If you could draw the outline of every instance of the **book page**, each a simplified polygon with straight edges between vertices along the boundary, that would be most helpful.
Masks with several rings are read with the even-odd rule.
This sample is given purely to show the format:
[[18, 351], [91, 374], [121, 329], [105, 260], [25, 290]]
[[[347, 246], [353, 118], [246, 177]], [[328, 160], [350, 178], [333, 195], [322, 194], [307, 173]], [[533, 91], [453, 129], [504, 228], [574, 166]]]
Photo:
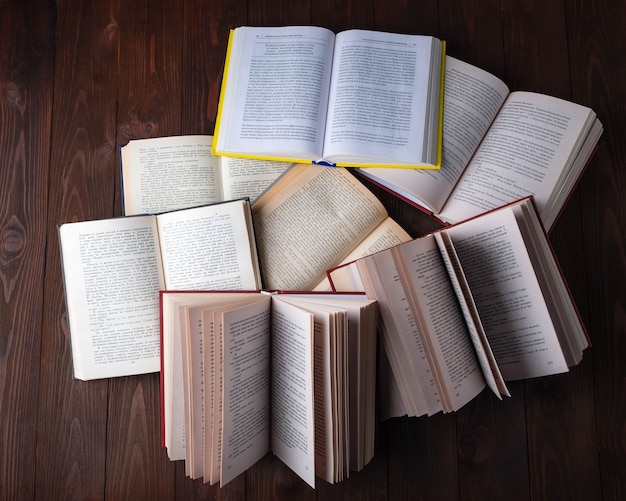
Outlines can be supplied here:
[[[180, 390], [184, 383], [183, 357], [186, 352], [182, 347], [182, 338], [184, 333], [181, 329], [183, 316], [187, 309], [192, 309], [197, 306], [206, 305], [207, 295], [201, 292], [183, 292], [161, 291], [161, 314], [162, 324], [161, 328], [162, 342], [162, 390], [165, 442], [170, 460], [178, 460], [185, 459], [186, 448], [185, 423], [185, 403], [184, 394]], [[211, 345], [206, 346], [204, 331], [206, 327], [203, 323], [200, 333], [203, 335], [201, 369], [204, 374], [205, 348], [211, 350]], [[207, 386], [203, 382], [203, 397]], [[205, 402], [203, 398], [203, 410]]]
[[413, 312], [408, 305], [407, 291], [401, 279], [396, 260], [391, 250], [389, 250], [355, 261], [368, 296], [378, 301], [381, 320], [381, 341], [388, 358], [399, 389], [404, 399], [404, 406], [409, 414], [416, 416], [424, 414], [432, 415], [442, 410], [440, 394], [434, 380], [432, 369], [426, 355], [425, 348], [417, 327]]
[[191, 135], [132, 140], [121, 149], [123, 205], [125, 215], [154, 214], [213, 203], [223, 200], [219, 158], [211, 155], [212, 136], [202, 135]]
[[219, 153], [231, 153], [236, 152], [257, 156], [312, 160], [321, 158], [334, 38], [334, 33], [324, 28], [297, 26], [283, 27], [240, 27], [234, 31], [224, 76], [225, 80], [216, 130], [217, 142], [214, 149]]
[[540, 215], [545, 224], [544, 208], [549, 204], [552, 193], [560, 188], [559, 182], [570, 167], [578, 152], [583, 134], [591, 117], [590, 109], [550, 96], [525, 92], [515, 92], [510, 94], [446, 205], [440, 216], [448, 222], [457, 222], [533, 194]]
[[224, 157], [220, 157], [223, 186], [223, 196], [224, 200], [231, 200], [243, 198], [248, 198], [253, 201], [293, 164], [292, 163], [222, 156]]
[[408, 200], [419, 205], [436, 214], [440, 212], [453, 189], [508, 94], [508, 88], [501, 80], [483, 70], [447, 55], [445, 68], [442, 161], [440, 170], [431, 170], [417, 169], [407, 170], [371, 168], [358, 170], [364, 175], [396, 192]]
[[431, 96], [431, 70], [440, 84], [440, 67], [433, 65], [433, 58], [441, 62], [441, 47], [438, 40], [428, 36], [410, 35], [361, 30], [347, 30], [336, 35], [324, 150], [324, 158], [337, 163], [355, 162], [360, 163], [389, 164], [400, 163], [411, 165], [435, 163], [429, 153], [436, 152], [431, 139], [437, 139], [428, 120], [430, 116], [430, 99], [436, 99], [439, 104], [439, 94]]
[[163, 214], [157, 217], [166, 287], [171, 290], [256, 290], [260, 288], [257, 263], [249, 224], [248, 201], [234, 201], [219, 204]]
[[513, 212], [510, 208], [505, 208], [462, 223], [446, 230], [456, 250], [490, 345], [499, 367], [505, 380], [523, 379], [568, 371], [556, 333]]
[[313, 315], [285, 302], [273, 300], [272, 311], [272, 381], [271, 398], [272, 404], [271, 447], [273, 452], [291, 469], [312, 487], [315, 487], [315, 464], [316, 450], [314, 407], [314, 336]]
[[[393, 250], [400, 259], [399, 274], [407, 293], [407, 305], [403, 308], [406, 316], [410, 312], [415, 320], [415, 336], [420, 336], [442, 403], [444, 412], [456, 411], [471, 400], [482, 391], [486, 384], [464, 317], [434, 236], [425, 236], [402, 245]], [[403, 315], [402, 309], [392, 307], [396, 316]], [[406, 349], [415, 353], [415, 345], [407, 343]]]
[[208, 470], [208, 478], [205, 472], [204, 481], [209, 481], [212, 485], [220, 481], [221, 477], [222, 454], [223, 442], [222, 438], [224, 401], [223, 396], [224, 381], [223, 348], [223, 318], [221, 314], [224, 308], [218, 309], [207, 309], [205, 313], [207, 318], [203, 318], [203, 325], [208, 326], [212, 348], [207, 353], [213, 359], [207, 364], [205, 360], [205, 366], [212, 371], [204, 376], [206, 385], [206, 376], [210, 376], [210, 383], [206, 386], [211, 388], [212, 401], [211, 416], [210, 420], [211, 428], [206, 430], [210, 437], [205, 439], [210, 443], [205, 443], [205, 470]]
[[263, 264], [264, 288], [278, 290], [309, 290], [323, 279], [327, 270], [334, 267], [388, 216], [385, 209], [372, 193], [347, 170], [318, 166], [295, 165], [252, 206], [259, 259]]
[[[346, 427], [349, 434], [349, 456], [350, 470], [359, 471], [373, 458], [376, 415], [375, 406], [377, 335], [378, 304], [364, 295], [325, 294], [313, 295], [296, 295], [280, 294], [281, 299], [308, 308], [313, 308], [323, 305], [338, 311], [346, 310], [347, 316], [347, 357], [343, 364], [348, 373], [349, 382], [345, 386], [348, 390], [347, 404], [349, 408], [348, 417], [349, 423]], [[337, 343], [340, 348], [343, 343]]]
[[488, 342], [475, 304], [454, 247], [447, 233], [437, 231], [434, 235], [437, 244], [464, 317], [470, 338], [472, 342], [486, 382], [489, 387], [500, 399], [502, 395], [510, 396]]
[[[389, 217], [388, 217], [373, 231], [349, 254], [341, 262], [338, 266], [392, 247], [404, 242], [409, 241], [411, 237], [399, 224]], [[332, 288], [327, 276], [318, 285], [313, 288], [314, 291], [331, 291]], [[351, 289], [355, 291], [361, 289]]]
[[270, 449], [270, 296], [260, 294], [255, 302], [223, 313], [224, 325], [224, 343], [223, 352], [224, 384], [223, 395], [224, 401], [223, 414], [221, 484], [223, 486], [261, 459]]
[[60, 225], [59, 232], [68, 320], [75, 377], [79, 379], [93, 379], [154, 372], [158, 372], [160, 364], [158, 291], [165, 286], [159, 258], [156, 224], [151, 216], [70, 223]]
[[[181, 329], [181, 342], [183, 378], [182, 385], [184, 397], [185, 417], [185, 429], [189, 438], [186, 443], [186, 468], [191, 479], [203, 477], [204, 451], [204, 418], [203, 341], [202, 307], [184, 307], [180, 317]], [[180, 386], [177, 391], [181, 391]]]

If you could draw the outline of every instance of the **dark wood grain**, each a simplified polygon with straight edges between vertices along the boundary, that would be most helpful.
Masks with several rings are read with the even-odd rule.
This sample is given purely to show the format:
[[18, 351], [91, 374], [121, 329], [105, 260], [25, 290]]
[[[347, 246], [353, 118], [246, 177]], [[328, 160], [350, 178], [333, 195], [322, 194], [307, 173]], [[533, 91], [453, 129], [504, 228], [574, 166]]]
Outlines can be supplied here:
[[44, 1], [31, 2], [1, 1], [0, 7], [0, 285], [0, 497], [33, 498], [35, 490], [36, 474], [35, 470], [38, 423], [37, 417], [43, 304], [46, 300], [43, 289], [45, 262], [49, 165], [50, 161], [55, 15], [52, 2]]
[[[513, 1], [308, 0], [142, 0], [127, 2], [120, 0], [0, 0], [0, 499], [219, 499], [223, 500], [270, 499], [427, 499], [626, 499], [626, 362], [626, 69], [623, 52], [626, 42], [626, 5], [616, 0]], [[316, 24], [338, 31], [355, 27], [435, 35], [447, 41], [449, 53], [504, 78], [512, 90], [531, 90], [559, 96], [593, 107], [606, 128], [596, 154], [549, 237], [593, 344], [580, 364], [567, 374], [511, 384], [512, 397], [501, 401], [486, 392], [455, 414], [387, 420], [379, 425], [375, 459], [364, 470], [335, 486], [319, 480], [315, 491], [270, 454], [223, 489], [186, 478], [182, 462], [171, 463], [160, 445], [159, 381], [157, 374], [88, 382], [73, 380], [56, 232], [59, 222], [120, 216], [119, 147], [130, 139], [175, 134], [212, 134], [214, 126], [229, 28], [244, 25]], [[417, 237], [438, 227], [428, 216], [366, 182], [410, 234]]]

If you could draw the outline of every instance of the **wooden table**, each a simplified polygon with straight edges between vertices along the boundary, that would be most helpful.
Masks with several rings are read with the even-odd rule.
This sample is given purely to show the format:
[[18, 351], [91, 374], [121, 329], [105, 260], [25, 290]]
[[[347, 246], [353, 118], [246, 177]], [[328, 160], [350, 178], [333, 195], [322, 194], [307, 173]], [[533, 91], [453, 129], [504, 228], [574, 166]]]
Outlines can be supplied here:
[[[363, 1], [250, 0], [246, 1], [147, 0], [0, 0], [0, 499], [337, 499], [625, 499], [626, 495], [626, 111], [626, 3], [616, 0], [573, 1], [529, 0], [522, 2], [485, 0]], [[229, 28], [241, 25], [316, 24], [337, 31], [353, 27], [434, 35], [447, 40], [449, 53], [500, 76], [514, 89], [534, 90], [570, 99], [592, 107], [603, 121], [605, 133], [594, 158], [550, 237], [594, 345], [569, 374], [512, 384], [512, 397], [501, 402], [486, 392], [456, 414], [386, 421], [379, 428], [376, 458], [364, 471], [333, 487], [321, 481], [314, 492], [271, 455], [222, 490], [185, 478], [183, 463], [171, 463], [160, 446], [159, 385], [158, 374], [89, 382], [72, 379], [56, 228], [58, 223], [120, 215], [119, 146], [134, 138], [181, 134], [212, 134]], [[391, 214], [416, 237], [436, 226], [422, 213], [378, 190]]]

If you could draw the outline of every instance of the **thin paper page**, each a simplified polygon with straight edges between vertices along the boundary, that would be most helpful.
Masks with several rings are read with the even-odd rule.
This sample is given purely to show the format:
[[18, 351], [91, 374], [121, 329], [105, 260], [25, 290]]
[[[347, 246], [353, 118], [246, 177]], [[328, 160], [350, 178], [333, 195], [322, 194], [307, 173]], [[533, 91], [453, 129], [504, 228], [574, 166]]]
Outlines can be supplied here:
[[523, 92], [511, 93], [500, 112], [449, 200], [441, 216], [451, 222], [471, 217], [533, 194], [539, 214], [543, 217], [543, 211], [565, 167], [571, 165], [582, 130], [591, 111], [582, 106], [545, 95]]
[[222, 156], [220, 157], [221, 163], [223, 186], [223, 196], [224, 200], [231, 200], [243, 198], [248, 198], [253, 201], [282, 174], [293, 164], [286, 162], [282, 162]]
[[224, 313], [224, 345], [223, 349], [224, 361], [224, 393], [221, 485], [223, 486], [258, 461], [269, 451], [270, 441], [270, 296], [260, 295], [257, 302]]
[[438, 246], [460, 306], [468, 331], [469, 336], [472, 342], [485, 379], [489, 387], [500, 399], [502, 395], [510, 396], [488, 342], [474, 302], [457, 255], [453, 246], [445, 232], [436, 232], [434, 236]]
[[328, 108], [329, 112], [324, 149], [325, 157], [335, 162], [356, 158], [364, 159], [370, 163], [387, 159], [387, 163], [421, 164], [426, 158], [427, 144], [414, 138], [425, 138], [427, 124], [429, 89], [429, 72], [434, 40], [430, 37], [426, 37], [362, 30], [347, 30], [336, 35], [333, 74]]
[[236, 29], [227, 68], [225, 93], [219, 126], [217, 152], [254, 152], [258, 155], [275, 156], [276, 152], [284, 153], [283, 157], [303, 158], [303, 152], [307, 152], [309, 160], [321, 158], [324, 126], [326, 113], [334, 37], [332, 32], [324, 28], [295, 26], [291, 27], [241, 27]]
[[235, 201], [181, 211], [176, 211], [158, 216], [158, 220], [164, 272], [167, 288], [171, 290], [189, 290], [193, 289], [216, 290], [255, 290], [259, 288], [257, 272], [254, 266], [257, 257], [252, 254], [250, 243], [250, 230], [247, 224], [246, 212], [248, 201]]
[[[435, 382], [442, 386], [441, 392], [445, 411], [457, 410], [470, 401], [485, 387], [485, 381], [460, 307], [442, 257], [434, 237], [427, 236], [410, 242], [394, 249], [401, 258], [402, 265], [400, 277], [409, 293], [409, 304], [416, 320], [416, 335], [421, 336], [425, 352], [436, 377]], [[396, 308], [396, 316], [403, 313]], [[413, 347], [409, 345], [408, 349], [414, 351]]]
[[499, 367], [505, 380], [521, 379], [563, 372], [568, 370], [546, 305], [512, 209], [505, 209], [489, 213], [446, 230], [455, 246], [487, 336]]
[[426, 356], [423, 343], [417, 329], [413, 314], [407, 303], [407, 293], [401, 281], [398, 268], [391, 252], [384, 252], [356, 261], [362, 276], [367, 275], [366, 290], [368, 296], [378, 300], [382, 322], [382, 343], [387, 352], [393, 374], [397, 377], [399, 387], [405, 399], [405, 405], [415, 416], [425, 412], [430, 415], [441, 411], [441, 399], [434, 381], [431, 368]]
[[296, 165], [274, 186], [265, 192], [252, 206], [259, 259], [263, 263], [264, 285], [267, 289], [280, 290], [309, 290], [323, 279], [327, 270], [334, 267], [361, 241], [388, 216], [383, 205], [348, 170], [317, 166]]
[[315, 443], [313, 371], [313, 316], [307, 312], [281, 301], [274, 301], [272, 315], [272, 430], [271, 447], [274, 453], [290, 468], [311, 486], [315, 487]]
[[436, 214], [441, 211], [448, 197], [464, 170], [508, 94], [508, 88], [501, 80], [483, 70], [447, 55], [446, 59], [443, 124], [442, 164], [439, 170], [412, 169], [408, 170], [371, 168], [361, 170], [365, 175], [386, 186], [390, 186], [401, 195], [410, 200], [414, 200]]
[[[345, 258], [341, 261], [340, 265], [354, 261], [358, 259], [392, 247], [404, 242], [409, 241], [411, 237], [400, 225], [391, 218], [387, 218], [374, 230]], [[312, 290], [319, 291], [331, 291], [332, 287], [327, 277]], [[359, 289], [349, 289], [352, 290], [361, 290]]]
[[160, 364], [158, 291], [163, 288], [163, 278], [160, 263], [156, 228], [152, 217], [137, 217], [63, 224], [59, 230], [62, 255], [69, 326], [71, 338], [75, 378], [92, 379], [153, 372], [158, 372]]
[[189, 135], [132, 140], [121, 149], [124, 211], [125, 215], [154, 214], [213, 203], [223, 200], [219, 158], [211, 155], [212, 136], [202, 135]]
[[[183, 380], [183, 385], [185, 397], [186, 420], [189, 439], [186, 448], [186, 459], [190, 466], [189, 475], [193, 480], [203, 475], [204, 432], [205, 434], [204, 421], [203, 339], [202, 312], [202, 307], [185, 307], [184, 312], [185, 319], [181, 319], [181, 328], [182, 332], [181, 341], [183, 365], [183, 370], [186, 374]], [[183, 331], [183, 322], [186, 327]]]

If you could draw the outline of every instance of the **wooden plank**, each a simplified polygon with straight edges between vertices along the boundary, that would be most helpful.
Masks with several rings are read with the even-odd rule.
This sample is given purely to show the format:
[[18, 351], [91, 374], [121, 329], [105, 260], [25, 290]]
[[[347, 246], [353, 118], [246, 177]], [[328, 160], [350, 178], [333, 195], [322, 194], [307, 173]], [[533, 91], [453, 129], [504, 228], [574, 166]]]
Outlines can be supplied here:
[[66, 321], [56, 224], [71, 221], [113, 216], [113, 188], [116, 169], [115, 126], [115, 103], [108, 98], [115, 93], [117, 42], [117, 29], [114, 3], [65, 1], [57, 3], [57, 11], [54, 108], [52, 138], [50, 200], [45, 289], [46, 300], [44, 314], [38, 436], [37, 475], [37, 494], [43, 498], [102, 497], [105, 480], [105, 461], [108, 381], [85, 382], [73, 380], [70, 348]]
[[0, 274], [0, 424], [0, 497], [8, 499], [34, 498], [35, 488], [35, 462], [37, 426], [37, 401], [43, 301], [42, 275], [45, 261], [51, 118], [52, 114], [52, 88], [54, 53], [54, 6], [52, 2], [42, 1], [33, 2], [3, 1], [0, 5]]
[[[124, 144], [131, 139], [181, 134], [181, 120], [183, 41], [183, 10], [177, 2], [145, 1], [120, 3], [118, 110], [118, 144]], [[137, 377], [112, 379], [109, 399], [110, 411], [107, 426], [106, 484], [105, 488], [106, 496], [111, 499], [133, 498], [142, 499], [172, 498], [175, 491], [175, 465], [169, 461], [160, 441], [160, 395], [158, 373]], [[116, 211], [120, 212], [119, 193], [119, 181], [115, 180]]]
[[184, 62], [182, 70], [183, 81], [182, 112], [182, 134], [204, 134], [213, 135], [228, 39], [230, 29], [246, 23], [246, 0], [231, 1], [225, 0], [207, 3], [201, 0], [187, 0], [184, 9], [183, 39], [184, 49], [183, 54]]
[[501, 401], [488, 390], [483, 391], [479, 396], [456, 414], [459, 464], [459, 489], [465, 499], [522, 499], [530, 497], [525, 413], [524, 388], [522, 383], [508, 383], [512, 396]]
[[[572, 79], [572, 93], [577, 101], [590, 106], [597, 112], [605, 128], [604, 136], [594, 159], [580, 185], [585, 256], [580, 261], [585, 267], [585, 284], [588, 296], [589, 329], [593, 345], [591, 352], [593, 358], [593, 399], [588, 405], [595, 405], [596, 415], [597, 447], [586, 452], [590, 461], [597, 461], [600, 472], [601, 491], [605, 499], [626, 499], [626, 448], [624, 444], [624, 424], [626, 420], [626, 298], [626, 207], [624, 195], [626, 191], [626, 136], [624, 132], [624, 97], [626, 89], [626, 69], [623, 63], [624, 31], [622, 27], [626, 21], [626, 7], [623, 2], [569, 1], [565, 3], [568, 20], [568, 33], [572, 74], [578, 76]], [[589, 374], [585, 379], [586, 384], [592, 378]]]
[[460, 495], [458, 481], [455, 418], [453, 414], [438, 414], [431, 417], [409, 418], [394, 418], [385, 422], [384, 426], [388, 439], [388, 461], [389, 489], [388, 500], [402, 500], [406, 499], [423, 500], [437, 499], [441, 501], [457, 499]]

